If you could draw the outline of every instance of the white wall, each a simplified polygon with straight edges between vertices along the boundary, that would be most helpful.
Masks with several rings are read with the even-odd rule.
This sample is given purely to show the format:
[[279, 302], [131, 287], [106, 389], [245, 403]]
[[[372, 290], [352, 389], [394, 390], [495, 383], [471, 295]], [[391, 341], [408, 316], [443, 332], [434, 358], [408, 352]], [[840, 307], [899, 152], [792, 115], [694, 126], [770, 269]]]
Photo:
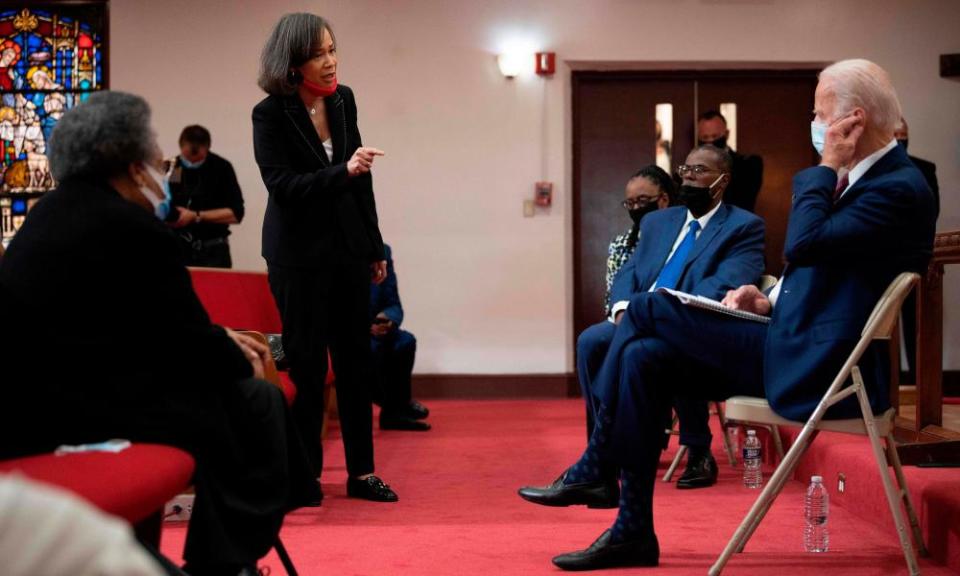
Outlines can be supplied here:
[[[265, 269], [259, 254], [261, 224], [266, 195], [252, 157], [250, 110], [263, 95], [254, 84], [260, 47], [278, 16], [287, 11], [314, 11], [332, 20], [339, 40], [341, 81], [356, 89], [364, 141], [388, 151], [375, 168], [375, 185], [384, 236], [393, 245], [410, 330], [420, 338], [418, 373], [557, 373], [572, 370], [572, 265], [570, 64], [583, 68], [623, 61], [644, 68], [671, 61], [681, 67], [736, 66], [746, 63], [826, 62], [849, 57], [867, 57], [891, 72], [911, 127], [911, 153], [937, 162], [943, 197], [940, 230], [960, 229], [960, 200], [956, 196], [960, 167], [960, 82], [938, 78], [938, 55], [960, 52], [960, 4], [953, 0], [542, 0], [536, 1], [396, 0], [303, 1], [289, 0], [114, 0], [111, 4], [111, 87], [141, 94], [153, 104], [156, 124], [166, 154], [175, 154], [178, 131], [186, 124], [200, 122], [212, 130], [215, 151], [233, 161], [247, 199], [247, 218], [233, 233], [234, 261], [240, 269]], [[558, 74], [549, 80], [526, 76], [509, 82], [499, 75], [494, 56], [514, 42], [558, 53]], [[950, 304], [960, 300], [960, 283], [954, 270], [947, 278], [946, 366], [960, 369], [960, 320]], [[522, 202], [541, 178], [555, 182], [554, 206], [532, 218], [522, 218]]]

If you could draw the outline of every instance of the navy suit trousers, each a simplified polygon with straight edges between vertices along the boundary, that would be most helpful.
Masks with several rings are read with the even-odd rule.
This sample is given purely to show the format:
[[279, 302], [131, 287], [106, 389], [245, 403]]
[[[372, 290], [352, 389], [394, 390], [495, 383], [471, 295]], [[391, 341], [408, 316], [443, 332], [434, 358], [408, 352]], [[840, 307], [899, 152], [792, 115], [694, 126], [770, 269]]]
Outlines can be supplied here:
[[767, 325], [684, 305], [672, 296], [658, 293], [643, 293], [634, 297], [611, 341], [609, 350], [592, 383], [594, 393], [605, 414], [612, 418], [612, 438], [608, 456], [623, 467], [637, 473], [655, 474], [661, 446], [664, 415], [668, 413], [675, 396], [704, 400], [721, 400], [737, 394], [763, 396], [763, 356]]
[[[582, 393], [586, 406], [587, 435], [588, 441], [592, 434], [598, 407], [594, 387], [594, 380], [602, 365], [618, 328], [616, 324], [605, 321], [588, 328], [581, 333], [577, 342], [577, 371]], [[709, 448], [712, 438], [709, 426], [709, 412], [706, 400], [678, 394], [672, 405], [676, 408], [680, 427], [680, 443], [687, 446]], [[666, 433], [672, 426], [672, 419], [668, 410], [659, 428], [664, 432], [662, 439], [665, 445], [669, 438]]]
[[395, 412], [407, 408], [412, 398], [411, 377], [416, 355], [416, 339], [412, 333], [397, 328], [383, 337], [371, 337], [371, 348], [375, 377], [375, 389], [372, 394], [384, 410]]

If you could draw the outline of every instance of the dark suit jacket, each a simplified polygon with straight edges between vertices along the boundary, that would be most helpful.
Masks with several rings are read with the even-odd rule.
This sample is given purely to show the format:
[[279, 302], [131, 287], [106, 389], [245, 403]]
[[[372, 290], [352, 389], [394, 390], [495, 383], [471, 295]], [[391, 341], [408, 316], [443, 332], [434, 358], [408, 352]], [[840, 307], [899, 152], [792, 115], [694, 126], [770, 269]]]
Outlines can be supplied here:
[[[223, 329], [212, 324], [196, 296], [174, 235], [151, 213], [127, 201], [106, 185], [67, 179], [34, 207], [0, 263], [0, 289], [4, 304], [0, 309], [0, 323], [10, 335], [0, 349], [5, 415], [0, 421], [0, 457], [50, 450], [60, 443], [77, 443], [115, 438], [152, 439], [191, 448], [191, 438], [204, 433], [207, 411], [226, 384], [252, 375], [249, 363]], [[161, 426], [161, 422], [179, 422], [176, 426]]]
[[[722, 298], [728, 290], [757, 281], [763, 272], [764, 224], [760, 218], [743, 210], [723, 203], [700, 234], [689, 256], [677, 287], [681, 291], [717, 299]], [[633, 254], [615, 278], [611, 292], [611, 303], [629, 300], [633, 294], [647, 291], [656, 280], [686, 219], [687, 209], [681, 205], [652, 212], [643, 218], [638, 244]]]
[[394, 269], [392, 257], [392, 251], [389, 245], [384, 244], [385, 256], [387, 263], [387, 276], [379, 285], [371, 283], [370, 294], [370, 321], [381, 312], [394, 323], [395, 327], [399, 327], [403, 320], [404, 314], [398, 291], [398, 284]]
[[733, 162], [731, 180], [724, 194], [724, 202], [751, 212], [754, 211], [756, 201], [762, 187], [763, 173], [763, 160], [760, 156], [752, 155], [742, 155], [730, 149]]
[[[796, 174], [793, 184], [793, 203], [784, 246], [788, 264], [769, 327], [764, 354], [764, 385], [771, 407], [784, 417], [799, 420], [808, 418], [858, 340], [868, 316], [885, 289], [896, 275], [905, 271], [923, 272], [932, 253], [936, 216], [933, 197], [921, 173], [911, 163], [902, 148], [896, 147], [885, 155], [834, 204], [832, 199], [838, 175], [827, 167], [813, 167]], [[889, 364], [884, 346], [870, 349], [860, 364], [875, 414], [889, 407]], [[859, 414], [854, 396], [830, 410], [829, 417], [845, 417]]]
[[268, 96], [253, 109], [254, 146], [255, 158], [269, 194], [263, 226], [262, 254], [269, 264], [296, 267], [324, 267], [325, 257], [336, 254], [368, 262], [383, 260], [383, 244], [379, 228], [370, 173], [354, 177], [348, 175], [346, 163], [362, 143], [357, 124], [357, 109], [352, 91], [347, 86], [339, 85], [336, 92], [325, 100], [328, 121], [333, 141], [333, 158], [328, 158], [304, 105], [298, 96]]
[[923, 175], [934, 196], [936, 212], [939, 214], [940, 199], [938, 182], [936, 174], [936, 164], [932, 162], [910, 155], [908, 157]]

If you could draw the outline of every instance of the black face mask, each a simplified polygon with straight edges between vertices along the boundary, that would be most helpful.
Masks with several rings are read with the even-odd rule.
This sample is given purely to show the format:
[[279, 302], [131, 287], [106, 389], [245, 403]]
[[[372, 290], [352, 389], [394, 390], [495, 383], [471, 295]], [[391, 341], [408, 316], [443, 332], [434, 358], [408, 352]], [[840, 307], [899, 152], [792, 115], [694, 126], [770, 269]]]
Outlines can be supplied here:
[[713, 200], [713, 189], [723, 176], [723, 174], [709, 186], [705, 187], [686, 185], [681, 186], [678, 196], [680, 202], [684, 204], [694, 217], [698, 218], [704, 215], [708, 211]]
[[649, 213], [656, 210], [658, 208], [658, 204], [655, 202], [650, 202], [650, 203], [642, 207], [635, 209], [629, 210], [629, 214], [631, 218], [635, 225], [639, 224], [644, 216]]
[[703, 145], [707, 144], [712, 145], [720, 149], [725, 149], [727, 145], [727, 137], [723, 136], [712, 141], [700, 141], [699, 144]]
[[899, 145], [903, 148], [905, 152], [907, 151], [908, 147], [909, 140], [907, 139], [898, 139], [897, 141]]

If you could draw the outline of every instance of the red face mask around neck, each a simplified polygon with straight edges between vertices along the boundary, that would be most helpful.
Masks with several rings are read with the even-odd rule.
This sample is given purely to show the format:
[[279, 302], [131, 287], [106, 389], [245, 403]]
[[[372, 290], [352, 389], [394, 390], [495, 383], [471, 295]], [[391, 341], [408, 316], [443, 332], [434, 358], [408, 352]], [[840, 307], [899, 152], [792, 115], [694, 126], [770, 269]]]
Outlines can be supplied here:
[[335, 76], [332, 85], [328, 87], [317, 84], [304, 78], [302, 82], [303, 87], [307, 89], [312, 95], [320, 97], [327, 97], [333, 94], [336, 90], [338, 83]]

